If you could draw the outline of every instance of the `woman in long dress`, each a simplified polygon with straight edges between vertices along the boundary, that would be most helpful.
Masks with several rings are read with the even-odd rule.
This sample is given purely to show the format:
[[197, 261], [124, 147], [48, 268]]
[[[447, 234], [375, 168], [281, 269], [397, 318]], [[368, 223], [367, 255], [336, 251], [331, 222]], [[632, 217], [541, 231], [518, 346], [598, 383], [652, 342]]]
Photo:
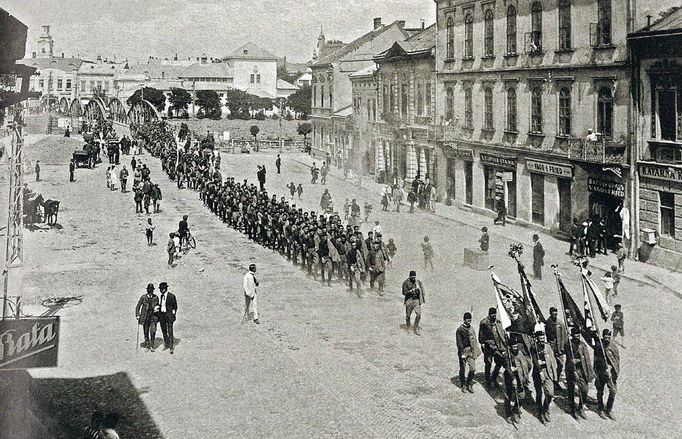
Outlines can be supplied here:
[[110, 172], [111, 178], [110, 176], [111, 184], [110, 189], [113, 191], [117, 190], [119, 178], [118, 173], [115, 166], [113, 166]]

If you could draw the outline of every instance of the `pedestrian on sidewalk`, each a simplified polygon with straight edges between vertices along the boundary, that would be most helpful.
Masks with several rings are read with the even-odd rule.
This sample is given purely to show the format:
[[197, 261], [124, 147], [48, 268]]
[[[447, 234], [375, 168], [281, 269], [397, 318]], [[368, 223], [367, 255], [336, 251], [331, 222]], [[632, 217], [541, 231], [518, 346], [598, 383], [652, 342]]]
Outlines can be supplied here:
[[160, 211], [160, 203], [162, 200], [162, 194], [158, 184], [154, 184], [151, 190], [151, 197], [153, 205], [153, 212], [155, 213], [159, 213]]
[[612, 277], [614, 281], [613, 290], [613, 297], [617, 297], [618, 295], [618, 288], [621, 278], [621, 276], [618, 270], [618, 267], [612, 264], [611, 269], [611, 277]]
[[106, 171], [105, 174], [106, 185], [108, 189], [111, 189], [111, 180], [112, 166], [108, 166]]
[[611, 317], [612, 324], [613, 328], [613, 342], [616, 343], [616, 338], [620, 333], [622, 340], [620, 343], [621, 347], [625, 348], [624, 343], [624, 318], [623, 313], [621, 309], [623, 307], [619, 304], [615, 304], [615, 309]]
[[611, 272], [606, 272], [601, 279], [604, 284], [605, 296], [607, 303], [611, 304], [613, 294], [614, 280]]
[[618, 262], [618, 270], [620, 273], [624, 273], [624, 262], [627, 256], [627, 254], [622, 241], [617, 244], [618, 248], [616, 254]]
[[277, 157], [275, 163], [277, 170], [277, 174], [281, 174], [281, 159], [280, 154], [277, 154]]
[[344, 212], [344, 219], [347, 220], [349, 219], [350, 213], [350, 208], [351, 206], [348, 198], [346, 198], [344, 204], [343, 208]]
[[421, 331], [419, 325], [421, 318], [421, 305], [425, 303], [425, 293], [423, 285], [421, 281], [416, 279], [416, 271], [413, 270], [409, 272], [408, 279], [405, 280], [402, 285], [402, 293], [404, 297], [404, 302], [406, 314], [405, 319], [406, 324], [405, 328], [408, 332], [411, 327], [411, 316], [413, 312], [415, 315], [413, 330], [416, 335], [421, 335]]
[[409, 212], [412, 213], [414, 213], [414, 205], [416, 201], [416, 194], [414, 189], [412, 187], [409, 192], [407, 198], [407, 200], [410, 204], [410, 208]]
[[243, 323], [245, 319], [249, 318], [251, 311], [253, 314], [253, 319], [254, 323], [259, 324], [259, 319], [257, 301], [257, 287], [260, 286], [255, 274], [257, 270], [256, 264], [249, 264], [249, 269], [245, 275], [244, 274], [243, 284], [245, 299], [245, 308], [242, 323]]
[[127, 169], [125, 165], [123, 165], [119, 175], [121, 183], [121, 192], [124, 193], [126, 192], [127, 184], [127, 179], [129, 174]]
[[151, 246], [153, 242], [153, 233], [155, 228], [152, 223], [152, 219], [151, 217], [147, 219], [146, 232], [146, 236], [148, 245]]
[[258, 169], [257, 174], [257, 178], [259, 182], [260, 190], [263, 191], [265, 186], [266, 180], [266, 169], [264, 165], [258, 165], [257, 168]]
[[459, 366], [459, 380], [462, 393], [467, 391], [473, 394], [473, 381], [476, 369], [476, 360], [481, 354], [480, 348], [476, 336], [474, 328], [471, 325], [473, 315], [469, 312], [465, 312], [463, 316], [463, 322], [456, 332], [456, 343], [458, 352]]
[[41, 161], [37, 160], [35, 166], [36, 182], [39, 182], [40, 180], [40, 170], [41, 170], [40, 166], [40, 162]]
[[321, 179], [321, 183], [322, 185], [326, 185], [327, 177], [329, 169], [327, 163], [328, 162], [323, 162], [322, 166], [320, 170]]
[[111, 170], [110, 179], [111, 187], [109, 188], [113, 191], [117, 191], [118, 185], [118, 173], [116, 169], [116, 166], [112, 166]]
[[389, 241], [386, 247], [386, 248], [388, 252], [389, 259], [388, 260], [388, 266], [392, 268], [392, 261], [394, 257], [397, 252], [397, 246], [396, 246], [393, 238], [389, 238]]
[[297, 188], [297, 192], [299, 200], [301, 199], [303, 192], [303, 188], [301, 183], [300, 182]]
[[498, 222], [502, 222], [502, 226], [506, 226], [506, 221], [507, 209], [504, 200], [499, 195], [495, 195], [495, 202], [496, 206], [495, 207], [497, 212], [497, 216], [494, 220], [495, 226]]
[[426, 270], [427, 266], [431, 266], [430, 267], [432, 271], [434, 268], [432, 260], [433, 260], [434, 252], [428, 236], [424, 236], [424, 241], [421, 245], [424, 257], [424, 269]]
[[373, 208], [372, 204], [368, 202], [365, 202], [364, 207], [364, 222], [367, 222]]
[[317, 167], [315, 162], [313, 162], [311, 169], [311, 184], [315, 184], [317, 180], [319, 171]]
[[542, 267], [544, 264], [544, 260], [545, 252], [543, 247], [539, 239], [539, 235], [534, 233], [533, 238], [534, 245], [533, 252], [533, 270], [534, 274], [533, 277], [538, 280], [542, 279]]
[[577, 218], [573, 218], [573, 221], [570, 232], [570, 245], [568, 255], [573, 255], [574, 251], [580, 255], [580, 240], [581, 232], [579, 224]]
[[136, 206], [136, 213], [142, 213], [142, 205], [143, 195], [142, 191], [139, 187], [135, 189], [134, 194], [134, 199]]
[[169, 232], [169, 239], [167, 243], [167, 248], [166, 248], [168, 255], [168, 266], [172, 266], [174, 258], [175, 252], [176, 254], [175, 237], [175, 233], [171, 232], [170, 234]]
[[174, 338], [173, 325], [176, 319], [177, 307], [177, 300], [175, 295], [168, 291], [168, 286], [167, 282], [162, 282], [159, 284], [160, 296], [159, 300], [160, 304], [159, 320], [164, 340], [164, 349], [170, 349], [170, 354], [174, 354]]
[[155, 288], [153, 284], [149, 283], [146, 289], [146, 294], [142, 295], [138, 301], [135, 311], [135, 315], [139, 325], [143, 325], [144, 337], [145, 342], [144, 347], [149, 351], [154, 352], [154, 344], [159, 307], [159, 298], [154, 293]]
[[291, 199], [295, 199], [294, 198], [296, 191], [296, 186], [294, 182], [292, 181], [291, 183], [286, 186], [289, 190]]
[[483, 251], [488, 252], [489, 248], [489, 238], [488, 231], [487, 227], [483, 226], [481, 230], [482, 234], [481, 238], [479, 240], [480, 246], [480, 250]]
[[394, 190], [393, 199], [394, 202], [396, 207], [396, 212], [400, 213], [400, 207], [402, 203], [403, 199], [403, 191], [400, 187], [396, 187], [396, 190]]

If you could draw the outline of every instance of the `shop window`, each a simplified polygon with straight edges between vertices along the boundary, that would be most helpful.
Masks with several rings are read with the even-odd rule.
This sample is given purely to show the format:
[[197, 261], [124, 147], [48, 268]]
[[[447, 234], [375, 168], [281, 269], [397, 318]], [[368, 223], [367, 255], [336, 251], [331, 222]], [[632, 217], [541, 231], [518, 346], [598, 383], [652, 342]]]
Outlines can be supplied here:
[[452, 87], [447, 87], [446, 90], [445, 114], [446, 121], [452, 122], [454, 118], [454, 91]]
[[506, 127], [507, 131], [513, 132], [517, 132], [517, 97], [516, 88], [510, 86], [507, 90], [507, 120]]
[[571, 93], [569, 87], [562, 87], [559, 93], [559, 134], [563, 136], [569, 136], [571, 133]]
[[465, 37], [464, 44], [464, 58], [466, 59], [473, 58], [473, 15], [470, 11], [465, 15], [464, 24]]
[[447, 36], [446, 51], [446, 60], [454, 60], [454, 21], [452, 17], [447, 19], [446, 32]]
[[507, 10], [507, 55], [515, 55], [517, 50], [517, 24], [516, 26], [517, 13], [516, 9], [512, 4]]
[[493, 94], [492, 87], [485, 87], [484, 92], [484, 98], [485, 116], [484, 125], [485, 129], [490, 130], [494, 130], [493, 117]]
[[666, 236], [675, 237], [675, 209], [674, 194], [667, 192], [659, 192], [660, 198], [660, 206], [661, 228], [661, 234]]
[[494, 56], [494, 17], [492, 9], [487, 9], [485, 13], [484, 20], [484, 56]]
[[542, 101], [542, 95], [540, 87], [534, 87], [531, 91], [531, 133], [542, 133], [543, 131]]
[[531, 173], [532, 210], [532, 221], [537, 224], [544, 225], [544, 175], [536, 174]]
[[611, 138], [613, 134], [613, 97], [611, 89], [605, 86], [600, 88], [598, 93], [597, 118], [597, 131], [607, 138]]
[[473, 128], [473, 119], [472, 96], [472, 89], [467, 87], [464, 91], [464, 100], [465, 114], [464, 127], [469, 129]]
[[571, 0], [559, 0], [559, 48], [562, 50], [566, 50], [571, 49], [572, 45], [571, 38]]

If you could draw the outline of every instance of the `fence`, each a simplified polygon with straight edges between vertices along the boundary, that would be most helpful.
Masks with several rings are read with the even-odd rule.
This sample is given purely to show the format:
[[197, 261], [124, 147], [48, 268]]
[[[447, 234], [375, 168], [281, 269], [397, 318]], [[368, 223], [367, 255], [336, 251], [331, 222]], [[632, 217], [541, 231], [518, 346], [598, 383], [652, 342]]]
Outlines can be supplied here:
[[281, 142], [277, 140], [260, 140], [256, 141], [248, 139], [232, 139], [228, 141], [218, 141], [218, 149], [227, 152], [235, 153], [256, 151], [280, 152], [303, 151], [305, 146], [304, 140], [282, 140]]

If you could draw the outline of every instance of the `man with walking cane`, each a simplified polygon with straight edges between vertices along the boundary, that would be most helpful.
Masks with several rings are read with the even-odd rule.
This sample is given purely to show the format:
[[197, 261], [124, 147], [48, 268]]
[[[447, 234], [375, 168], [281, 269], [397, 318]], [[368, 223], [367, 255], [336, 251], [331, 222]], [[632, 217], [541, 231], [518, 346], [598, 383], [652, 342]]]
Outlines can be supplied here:
[[260, 285], [255, 276], [256, 270], [256, 264], [249, 264], [249, 270], [244, 276], [243, 284], [245, 299], [245, 308], [242, 323], [248, 318], [249, 318], [250, 310], [252, 310], [254, 323], [259, 324], [257, 301], [257, 287]]
[[[144, 333], [145, 343], [144, 345], [147, 351], [154, 352], [154, 344], [159, 307], [159, 298], [154, 294], [155, 286], [149, 282], [146, 294], [141, 296], [136, 306], [135, 314], [138, 322], [138, 326], [142, 324]], [[138, 342], [139, 340], [139, 327], [138, 329]]]

